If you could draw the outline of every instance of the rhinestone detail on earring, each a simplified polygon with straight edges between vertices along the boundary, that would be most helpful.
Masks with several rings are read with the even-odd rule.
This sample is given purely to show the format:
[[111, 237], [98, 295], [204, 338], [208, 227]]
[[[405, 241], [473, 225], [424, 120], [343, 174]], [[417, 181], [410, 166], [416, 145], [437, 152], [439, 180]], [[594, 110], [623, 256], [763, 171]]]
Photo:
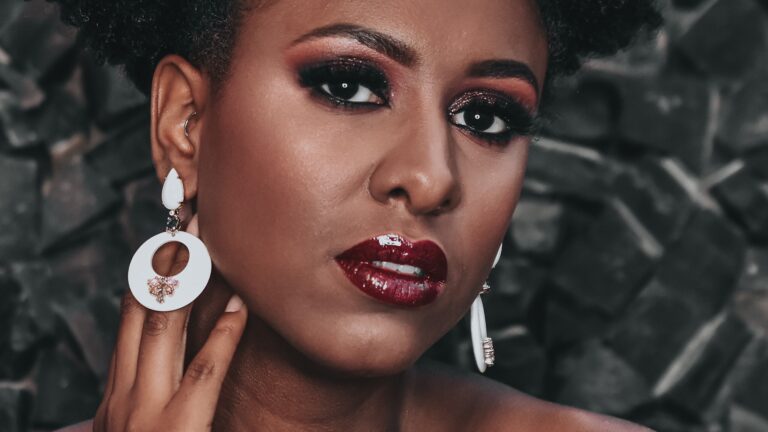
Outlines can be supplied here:
[[488, 337], [483, 339], [483, 346], [484, 360], [485, 364], [489, 367], [494, 365], [495, 359], [495, 354], [492, 339]]
[[156, 297], [158, 303], [165, 303], [165, 296], [172, 296], [179, 284], [179, 281], [172, 277], [162, 276], [155, 276], [147, 281], [150, 294]]

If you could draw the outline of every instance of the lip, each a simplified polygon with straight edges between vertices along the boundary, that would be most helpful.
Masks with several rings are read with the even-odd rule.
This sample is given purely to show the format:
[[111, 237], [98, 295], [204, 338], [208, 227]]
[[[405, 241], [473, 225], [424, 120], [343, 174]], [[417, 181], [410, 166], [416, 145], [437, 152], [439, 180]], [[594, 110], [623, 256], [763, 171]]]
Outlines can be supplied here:
[[[335, 259], [350, 281], [363, 292], [381, 301], [398, 306], [421, 306], [432, 302], [444, 290], [447, 273], [447, 259], [441, 248], [432, 241], [424, 240], [413, 243], [397, 234], [385, 234], [364, 241], [341, 253]], [[421, 268], [423, 275], [410, 275], [375, 266], [373, 261], [386, 261], [402, 265], [407, 265]]]

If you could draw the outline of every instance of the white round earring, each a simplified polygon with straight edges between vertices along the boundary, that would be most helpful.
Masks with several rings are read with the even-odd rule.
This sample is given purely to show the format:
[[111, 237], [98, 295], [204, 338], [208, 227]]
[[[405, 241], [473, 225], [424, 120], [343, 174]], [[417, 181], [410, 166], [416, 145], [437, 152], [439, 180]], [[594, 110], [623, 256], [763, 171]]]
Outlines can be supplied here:
[[[151, 310], [164, 312], [179, 309], [189, 304], [197, 298], [208, 283], [212, 267], [210, 256], [203, 242], [194, 235], [179, 230], [180, 226], [179, 211], [183, 204], [184, 193], [183, 184], [176, 170], [172, 168], [163, 184], [162, 195], [163, 205], [170, 211], [166, 226], [166, 231], [153, 236], [142, 244], [133, 256], [128, 269], [128, 282], [133, 295], [139, 303]], [[185, 268], [175, 276], [161, 276], [156, 273], [152, 265], [153, 256], [160, 247], [174, 241], [181, 243], [189, 250], [189, 260]]]
[[[492, 339], [487, 336], [487, 332], [484, 309], [481, 296], [490, 291], [490, 286], [486, 280], [483, 285], [481, 291], [472, 303], [470, 311], [470, 329], [473, 352], [477, 367], [480, 372], [484, 373], [487, 367], [493, 366], [495, 359], [495, 354], [493, 346]], [[496, 267], [500, 259], [502, 250], [502, 245], [500, 245], [492, 266], [492, 269]]]

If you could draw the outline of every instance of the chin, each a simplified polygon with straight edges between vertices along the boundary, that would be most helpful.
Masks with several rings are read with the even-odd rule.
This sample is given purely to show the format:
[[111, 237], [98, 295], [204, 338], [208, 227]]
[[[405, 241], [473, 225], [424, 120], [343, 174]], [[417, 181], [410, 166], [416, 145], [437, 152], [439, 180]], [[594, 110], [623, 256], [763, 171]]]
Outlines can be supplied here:
[[385, 322], [381, 319], [371, 320], [367, 322], [357, 322], [346, 325], [335, 325], [333, 329], [326, 329], [334, 337], [318, 338], [314, 335], [310, 335], [304, 340], [297, 341], [294, 347], [314, 363], [339, 375], [361, 377], [379, 377], [399, 374], [412, 366], [429, 346], [417, 330], [406, 327], [403, 323], [393, 322]]

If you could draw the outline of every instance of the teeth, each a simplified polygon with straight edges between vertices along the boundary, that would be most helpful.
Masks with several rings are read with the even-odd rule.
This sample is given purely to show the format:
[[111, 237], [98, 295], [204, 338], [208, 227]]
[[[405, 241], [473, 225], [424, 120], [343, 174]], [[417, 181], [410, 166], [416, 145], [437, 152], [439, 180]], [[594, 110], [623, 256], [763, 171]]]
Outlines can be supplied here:
[[418, 267], [413, 266], [409, 265], [399, 264], [386, 261], [372, 261], [373, 266], [393, 271], [398, 273], [420, 277], [425, 275], [424, 271]]

